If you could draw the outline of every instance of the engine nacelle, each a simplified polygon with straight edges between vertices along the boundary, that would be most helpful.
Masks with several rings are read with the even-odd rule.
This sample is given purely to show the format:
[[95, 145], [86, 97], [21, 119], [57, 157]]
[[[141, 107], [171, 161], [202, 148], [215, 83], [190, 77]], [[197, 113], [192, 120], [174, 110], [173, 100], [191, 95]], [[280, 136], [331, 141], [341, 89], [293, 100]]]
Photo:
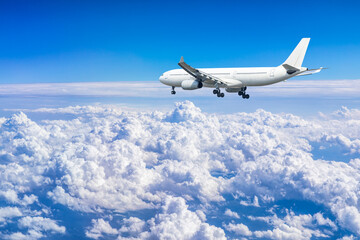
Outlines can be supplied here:
[[203, 87], [203, 86], [202, 82], [195, 80], [186, 80], [181, 82], [181, 87], [185, 90], [193, 90], [198, 89]]

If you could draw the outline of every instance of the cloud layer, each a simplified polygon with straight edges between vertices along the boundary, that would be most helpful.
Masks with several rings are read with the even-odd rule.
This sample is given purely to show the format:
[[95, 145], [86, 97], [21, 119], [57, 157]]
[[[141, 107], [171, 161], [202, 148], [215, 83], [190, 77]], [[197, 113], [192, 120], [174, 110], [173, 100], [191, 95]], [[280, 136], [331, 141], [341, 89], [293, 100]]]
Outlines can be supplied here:
[[[120, 82], [90, 82], [68, 83], [45, 83], [23, 84], [0, 84], [0, 96], [102, 96], [125, 97], [140, 97], [159, 98], [168, 97], [170, 93], [170, 87], [163, 85], [157, 81], [145, 81], [133, 82], [122, 81]], [[258, 96], [289, 97], [306, 97], [317, 98], [321, 97], [342, 98], [357, 98], [360, 93], [360, 80], [302, 80], [292, 79], [274, 85], [262, 87], [250, 88], [249, 92]], [[212, 90], [208, 88], [204, 88], [196, 91], [191, 91], [179, 90], [179, 96], [212, 96]], [[238, 96], [235, 94], [227, 94], [229, 95]]]
[[[106, 237], [113, 238], [219, 239], [234, 238], [306, 239], [328, 237], [347, 237], [360, 236], [359, 188], [360, 174], [360, 110], [343, 108], [336, 112], [308, 120], [289, 114], [274, 114], [261, 110], [251, 113], [242, 113], [223, 115], [204, 113], [191, 102], [178, 103], [170, 112], [148, 111], [132, 111], [120, 108], [86, 106], [57, 109], [39, 109], [38, 112], [75, 114], [75, 118], [70, 120], [45, 120], [41, 122], [34, 122], [23, 113], [14, 114], [11, 118], [0, 118], [0, 237], [6, 239], [38, 239], [45, 236], [66, 239], [77, 236], [99, 239]], [[74, 232], [67, 216], [76, 214], [87, 216], [81, 226], [82, 232]], [[337, 150], [337, 159], [320, 159], [315, 156], [328, 155]]]

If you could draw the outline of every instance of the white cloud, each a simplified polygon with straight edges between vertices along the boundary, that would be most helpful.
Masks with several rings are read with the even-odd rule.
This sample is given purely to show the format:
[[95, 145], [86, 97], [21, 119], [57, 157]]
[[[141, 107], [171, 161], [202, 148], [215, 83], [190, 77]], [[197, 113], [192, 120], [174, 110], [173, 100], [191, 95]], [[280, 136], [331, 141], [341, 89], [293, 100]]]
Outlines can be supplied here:
[[[148, 236], [175, 236], [180, 233], [185, 238], [225, 238], [224, 230], [207, 222], [209, 213], [224, 214], [236, 218], [241, 212], [232, 212], [225, 196], [236, 196], [236, 201], [242, 208], [255, 207], [266, 215], [268, 205], [280, 200], [305, 200], [323, 207], [333, 214], [334, 221], [316, 213], [298, 215], [289, 213], [285, 218], [272, 217], [273, 230], [253, 232], [255, 235], [271, 237], [297, 237], [306, 239], [310, 236], [331, 235], [308, 226], [320, 226], [331, 232], [344, 228], [356, 236], [360, 235], [360, 216], [358, 204], [359, 195], [358, 184], [360, 177], [358, 142], [360, 138], [360, 117], [357, 111], [344, 108], [335, 113], [308, 120], [289, 114], [274, 114], [261, 110], [251, 113], [241, 113], [226, 115], [204, 113], [190, 102], [177, 103], [174, 110], [169, 112], [149, 111], [128, 111], [124, 109], [97, 106], [54, 109], [48, 111], [62, 113], [79, 112], [73, 120], [48, 120], [37, 123], [31, 120], [22, 112], [0, 121], [0, 200], [17, 209], [23, 214], [13, 219], [19, 226], [29, 229], [27, 233], [11, 232], [5, 237], [18, 238], [32, 234], [64, 233], [65, 228], [52, 219], [52, 210], [44, 211], [34, 218], [36, 208], [51, 203], [61, 205], [75, 211], [90, 212], [96, 216], [86, 234], [93, 237], [111, 234], [120, 238], [128, 235], [141, 238]], [[356, 155], [349, 163], [313, 159], [311, 145], [314, 141], [330, 149], [335, 145], [340, 146], [348, 153]], [[118, 227], [114, 222], [103, 220], [100, 214], [105, 212], [131, 214], [120, 221], [122, 225]], [[152, 208], [153, 215], [143, 218], [130, 213]], [[216, 209], [217, 204], [221, 204], [221, 211]], [[234, 228], [241, 223], [231, 223]]]
[[228, 231], [233, 232], [237, 235], [243, 236], [247, 236], [248, 237], [252, 235], [252, 233], [246, 225], [239, 223], [241, 224], [237, 224], [229, 223], [229, 224], [224, 226]]
[[189, 211], [184, 198], [167, 197], [164, 204], [162, 208], [162, 212], [150, 220], [150, 238], [163, 239], [225, 239], [224, 231], [220, 228], [215, 227], [203, 222], [196, 213]]
[[360, 215], [359, 211], [355, 206], [351, 206], [341, 207], [337, 208], [337, 206], [332, 207], [335, 208], [337, 212], [337, 215], [341, 222], [341, 225], [346, 228], [359, 235], [360, 235]]
[[131, 235], [136, 234], [142, 233], [145, 229], [146, 224], [145, 221], [135, 217], [131, 217], [127, 219], [124, 219], [121, 228], [118, 230], [123, 233], [127, 233]]
[[332, 229], [336, 231], [338, 229], [335, 223], [328, 218], [324, 218], [323, 214], [319, 213], [317, 213], [313, 215], [313, 220], [318, 224], [316, 225], [323, 226], [328, 226], [332, 228]]
[[341, 238], [337, 239], [340, 240], [353, 240], [356, 238], [352, 235], [348, 236], [345, 236]]
[[45, 231], [49, 231], [53, 233], [65, 233], [65, 228], [66, 227], [60, 226], [53, 220], [48, 218], [38, 217], [33, 217], [28, 216], [21, 218], [19, 221], [19, 226], [22, 228], [29, 228], [30, 230], [34, 230], [40, 232]]
[[358, 109], [350, 109], [344, 106], [343, 105], [341, 109], [334, 112], [327, 117], [326, 115], [322, 114], [321, 115], [323, 118], [328, 119], [330, 116], [330, 119], [344, 120], [344, 119], [352, 121], [355, 120], [359, 120], [360, 118], [360, 110]]
[[16, 232], [11, 234], [5, 235], [3, 235], [3, 238], [9, 240], [36, 240], [44, 237], [44, 236], [41, 232], [33, 231], [35, 230], [31, 230], [27, 233], [29, 234], [24, 234], [20, 232]]
[[92, 222], [93, 226], [88, 230], [85, 233], [85, 235], [89, 238], [97, 239], [103, 237], [103, 233], [111, 235], [115, 235], [118, 234], [118, 231], [110, 226], [109, 222], [104, 220], [105, 219], [93, 219]]
[[24, 195], [23, 199], [19, 202], [23, 205], [29, 205], [33, 204], [33, 203], [38, 201], [38, 197], [33, 194], [29, 195]]
[[54, 234], [65, 234], [66, 230], [64, 226], [59, 226], [56, 221], [48, 218], [26, 216], [19, 219], [18, 224], [19, 229], [23, 230], [26, 229], [26, 233], [24, 233], [19, 231], [8, 234], [3, 233], [5, 232], [0, 232], [0, 236], [2, 239], [17, 240], [35, 240], [46, 237], [50, 237]]
[[313, 215], [308, 214], [296, 215], [291, 211], [282, 219], [276, 215], [269, 217], [248, 217], [252, 220], [257, 220], [266, 222], [274, 227], [272, 230], [260, 231], [254, 231], [253, 233], [257, 238], [280, 239], [278, 240], [285, 239], [310, 239], [313, 237], [322, 238], [326, 238], [331, 237], [320, 230], [319, 231], [319, 226], [329, 226], [336, 232], [337, 228], [334, 222], [327, 218], [324, 218], [321, 213], [317, 213]]
[[8, 189], [5, 191], [0, 191], [0, 196], [4, 198], [7, 201], [11, 203], [15, 203], [19, 201], [18, 196], [16, 191], [12, 189]]
[[247, 206], [260, 207], [258, 200], [258, 197], [256, 196], [255, 195], [252, 202], [248, 200], [247, 201], [243, 200], [240, 201], [240, 204], [244, 206]]
[[2, 207], [4, 208], [0, 208], [0, 222], [4, 222], [8, 219], [10, 218], [22, 216], [22, 214], [20, 210], [16, 207]]
[[346, 151], [351, 154], [358, 153], [360, 153], [360, 139], [357, 139], [351, 140], [347, 137], [341, 134], [337, 134], [339, 135], [325, 135], [319, 140], [323, 143], [328, 143], [332, 145], [336, 145], [340, 147]]
[[234, 218], [238, 219], [241, 217], [237, 214], [239, 213], [234, 212], [229, 209], [226, 209], [224, 215]]
[[138, 218], [134, 217], [123, 219], [121, 229], [114, 229], [108, 222], [102, 219], [92, 220], [92, 227], [86, 231], [86, 236], [90, 238], [96, 239], [104, 237], [104, 233], [111, 235], [117, 235], [118, 239], [126, 239], [126, 236], [136, 239], [216, 239], [225, 239], [225, 234], [223, 230], [207, 223], [195, 212], [190, 211], [184, 199], [179, 197], [172, 197], [168, 196], [162, 205], [160, 213], [146, 222]]

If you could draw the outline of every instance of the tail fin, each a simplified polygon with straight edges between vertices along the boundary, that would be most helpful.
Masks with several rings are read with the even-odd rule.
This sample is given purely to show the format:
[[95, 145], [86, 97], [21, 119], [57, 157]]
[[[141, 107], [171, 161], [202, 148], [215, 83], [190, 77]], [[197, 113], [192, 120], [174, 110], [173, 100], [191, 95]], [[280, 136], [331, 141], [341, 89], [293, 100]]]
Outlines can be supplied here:
[[297, 46], [293, 51], [291, 54], [283, 64], [284, 67], [286, 68], [290, 68], [301, 69], [301, 66], [310, 40], [310, 38], [302, 38], [298, 45]]

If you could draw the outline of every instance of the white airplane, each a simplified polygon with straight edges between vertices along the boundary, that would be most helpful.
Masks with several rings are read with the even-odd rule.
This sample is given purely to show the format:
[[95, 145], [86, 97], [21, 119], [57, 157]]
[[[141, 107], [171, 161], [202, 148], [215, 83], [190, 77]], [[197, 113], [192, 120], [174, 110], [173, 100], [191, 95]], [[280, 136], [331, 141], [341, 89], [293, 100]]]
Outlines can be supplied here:
[[220, 97], [224, 97], [224, 93], [219, 88], [224, 88], [228, 93], [236, 92], [245, 99], [249, 99], [249, 94], [246, 94], [247, 86], [262, 86], [277, 83], [288, 79], [295, 76], [299, 76], [308, 75], [320, 72], [324, 68], [310, 69], [301, 66], [310, 40], [310, 38], [303, 38], [284, 63], [276, 67], [264, 67], [242, 68], [212, 68], [196, 69], [185, 63], [183, 58], [183, 56], [178, 64], [182, 69], [176, 69], [168, 71], [162, 74], [159, 79], [161, 83], [172, 87], [171, 94], [176, 94], [175, 87], [180, 87], [185, 90], [192, 90], [199, 89], [203, 87], [214, 88], [213, 93]]

